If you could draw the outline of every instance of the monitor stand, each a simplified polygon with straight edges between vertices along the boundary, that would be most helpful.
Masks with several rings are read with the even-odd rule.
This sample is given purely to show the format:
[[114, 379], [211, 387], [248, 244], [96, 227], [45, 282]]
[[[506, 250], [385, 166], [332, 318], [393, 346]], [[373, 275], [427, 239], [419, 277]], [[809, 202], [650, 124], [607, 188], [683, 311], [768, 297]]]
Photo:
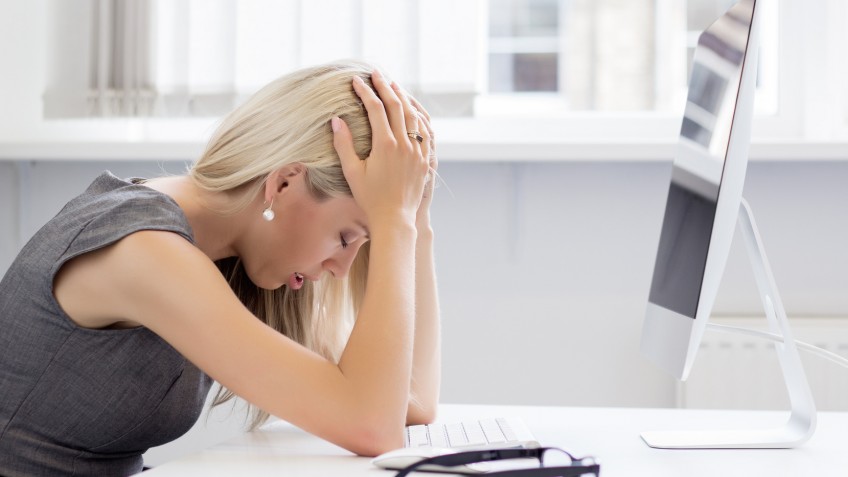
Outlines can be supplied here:
[[781, 427], [766, 429], [747, 429], [691, 431], [654, 431], [642, 433], [641, 437], [650, 447], [671, 449], [728, 448], [789, 448], [798, 446], [810, 438], [815, 430], [816, 420], [815, 404], [782, 303], [775, 284], [750, 207], [743, 198], [740, 206], [738, 219], [764, 307], [767, 320], [772, 333], [782, 336], [782, 343], [774, 343], [784, 377], [790, 401], [791, 413], [787, 422]]

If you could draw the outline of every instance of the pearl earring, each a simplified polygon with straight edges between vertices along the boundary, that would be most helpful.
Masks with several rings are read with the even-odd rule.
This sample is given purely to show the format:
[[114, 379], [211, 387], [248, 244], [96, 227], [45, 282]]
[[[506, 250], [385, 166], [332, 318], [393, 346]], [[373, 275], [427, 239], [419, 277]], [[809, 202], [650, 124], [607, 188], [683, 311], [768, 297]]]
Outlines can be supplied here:
[[262, 212], [263, 219], [269, 222], [273, 220], [275, 217], [275, 213], [272, 209], [273, 204], [273, 200], [272, 200], [270, 205]]

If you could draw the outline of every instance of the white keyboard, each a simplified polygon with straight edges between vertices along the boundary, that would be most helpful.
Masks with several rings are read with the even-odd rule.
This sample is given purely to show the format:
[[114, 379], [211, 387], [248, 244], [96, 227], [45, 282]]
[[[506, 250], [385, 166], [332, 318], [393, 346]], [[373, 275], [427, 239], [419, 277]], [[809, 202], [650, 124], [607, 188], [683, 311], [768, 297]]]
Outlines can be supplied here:
[[426, 425], [419, 425], [406, 427], [405, 448], [424, 447], [455, 448], [459, 447], [478, 448], [521, 447], [538, 447], [538, 443], [532, 435], [522, 419], [515, 418], [488, 418], [468, 421]]

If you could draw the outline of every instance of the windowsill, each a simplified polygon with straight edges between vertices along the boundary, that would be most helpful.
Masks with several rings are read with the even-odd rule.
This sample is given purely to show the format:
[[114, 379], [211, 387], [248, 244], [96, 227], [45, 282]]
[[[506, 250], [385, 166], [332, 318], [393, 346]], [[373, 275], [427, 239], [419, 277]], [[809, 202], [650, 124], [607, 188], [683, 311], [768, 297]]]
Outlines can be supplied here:
[[[676, 141], [513, 141], [445, 141], [438, 144], [439, 160], [443, 162], [654, 162], [671, 161], [676, 149]], [[34, 142], [10, 142], [0, 143], [0, 161], [193, 161], [201, 154], [205, 144], [201, 142], [162, 142], [70, 141], [56, 142], [38, 141]], [[793, 141], [754, 141], [751, 146], [750, 161], [848, 161], [848, 142]]]

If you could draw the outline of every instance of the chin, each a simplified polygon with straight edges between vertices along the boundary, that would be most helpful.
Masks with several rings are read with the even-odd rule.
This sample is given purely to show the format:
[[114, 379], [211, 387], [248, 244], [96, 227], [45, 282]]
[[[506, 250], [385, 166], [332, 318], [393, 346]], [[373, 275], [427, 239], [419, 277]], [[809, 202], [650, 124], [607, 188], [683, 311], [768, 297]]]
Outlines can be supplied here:
[[246, 270], [248, 277], [254, 285], [261, 289], [266, 290], [272, 291], [281, 288], [285, 283], [273, 280], [268, 277], [260, 277], [256, 276], [248, 270]]
[[284, 286], [282, 285], [284, 284], [268, 285], [260, 284], [256, 284], [258, 288], [265, 290], [272, 291], [279, 289]]
[[276, 290], [281, 288], [286, 284], [283, 282], [268, 280], [253, 281], [258, 287], [262, 289], [271, 291]]

